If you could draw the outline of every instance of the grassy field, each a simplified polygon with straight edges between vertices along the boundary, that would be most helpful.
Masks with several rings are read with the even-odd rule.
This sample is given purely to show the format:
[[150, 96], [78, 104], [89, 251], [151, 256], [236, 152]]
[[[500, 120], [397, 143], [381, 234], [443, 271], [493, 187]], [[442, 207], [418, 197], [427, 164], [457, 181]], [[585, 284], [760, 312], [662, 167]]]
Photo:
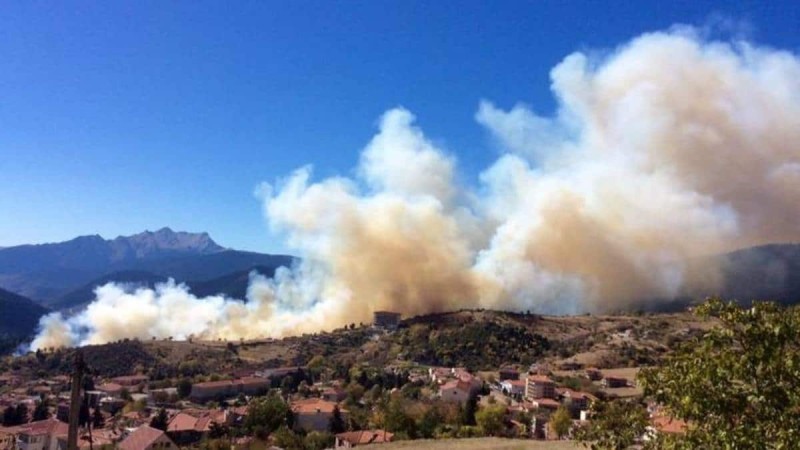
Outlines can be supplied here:
[[364, 446], [359, 448], [377, 450], [412, 449], [427, 450], [464, 449], [469, 450], [576, 450], [586, 448], [569, 441], [544, 441], [490, 438], [475, 438], [471, 439], [422, 440], [403, 441], [387, 444], [380, 444]]

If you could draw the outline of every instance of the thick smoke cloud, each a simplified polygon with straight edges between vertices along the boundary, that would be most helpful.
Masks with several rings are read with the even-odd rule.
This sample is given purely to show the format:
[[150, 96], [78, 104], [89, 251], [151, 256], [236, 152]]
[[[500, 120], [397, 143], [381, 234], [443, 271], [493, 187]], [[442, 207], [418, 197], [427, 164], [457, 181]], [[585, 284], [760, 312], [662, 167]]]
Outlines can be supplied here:
[[496, 162], [486, 169], [472, 189], [456, 182], [457, 159], [432, 143], [414, 123], [413, 113], [399, 107], [383, 114], [377, 134], [364, 149], [354, 177], [313, 180], [311, 167], [301, 168], [280, 183], [260, 189], [268, 222], [303, 259], [297, 267], [280, 271], [274, 280], [253, 277], [247, 303], [219, 297], [196, 299], [182, 286], [168, 283], [153, 290], [132, 290], [113, 284], [98, 289], [97, 298], [86, 311], [72, 318], [46, 317], [34, 347], [96, 343], [127, 337], [164, 337], [245, 338], [315, 331], [368, 320], [373, 310], [390, 309], [407, 315], [467, 307], [531, 310], [544, 313], [600, 312], [625, 307], [643, 299], [665, 299], [715, 290], [720, 277], [716, 267], [709, 266], [704, 256], [757, 244], [798, 240], [800, 215], [800, 62], [796, 55], [743, 42], [710, 42], [688, 27], [643, 35], [608, 55], [594, 59], [580, 52], [570, 55], [551, 71], [552, 89], [560, 107], [552, 117], [539, 115], [523, 104], [507, 110], [482, 100], [475, 117], [502, 150]]

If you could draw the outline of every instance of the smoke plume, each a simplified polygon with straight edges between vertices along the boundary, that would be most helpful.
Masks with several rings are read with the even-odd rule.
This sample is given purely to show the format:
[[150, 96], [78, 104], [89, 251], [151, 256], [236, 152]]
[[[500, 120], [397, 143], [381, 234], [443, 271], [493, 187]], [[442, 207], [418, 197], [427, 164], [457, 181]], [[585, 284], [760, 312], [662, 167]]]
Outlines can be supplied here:
[[740, 41], [709, 41], [694, 29], [684, 27], [641, 36], [603, 57], [572, 53], [551, 71], [552, 89], [559, 106], [554, 116], [541, 116], [524, 104], [505, 110], [488, 101], [480, 102], [475, 118], [503, 151], [470, 187], [458, 183], [456, 158], [431, 142], [416, 124], [412, 113], [399, 107], [383, 114], [377, 134], [364, 148], [354, 176], [313, 180], [311, 167], [301, 168], [280, 182], [259, 188], [267, 221], [303, 259], [296, 267], [280, 269], [274, 279], [253, 276], [246, 302], [219, 297], [195, 298], [184, 286], [168, 283], [150, 291], [111, 284], [98, 288], [96, 300], [82, 313], [68, 319], [55, 315], [45, 317], [34, 347], [99, 343], [126, 337], [252, 338], [330, 329], [351, 322], [369, 321], [372, 311], [388, 309], [409, 315], [465, 307], [481, 307], [555, 313], [600, 312], [629, 306], [642, 299], [667, 299], [715, 289], [719, 280], [718, 268], [708, 265], [705, 256], [757, 244], [798, 240], [800, 211], [800, 64], [797, 55]]

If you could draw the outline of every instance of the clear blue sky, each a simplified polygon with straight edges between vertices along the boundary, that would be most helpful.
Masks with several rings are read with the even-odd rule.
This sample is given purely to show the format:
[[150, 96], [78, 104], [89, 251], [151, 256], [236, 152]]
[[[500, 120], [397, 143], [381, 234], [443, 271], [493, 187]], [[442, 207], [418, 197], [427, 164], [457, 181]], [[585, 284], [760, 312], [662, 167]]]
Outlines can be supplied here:
[[168, 226], [176, 230], [207, 231], [223, 246], [261, 251], [285, 250], [268, 231], [253, 189], [261, 181], [271, 182], [300, 166], [313, 162], [317, 177], [350, 173], [381, 112], [400, 104], [414, 112], [427, 134], [459, 157], [461, 176], [469, 181], [497, 155], [473, 117], [479, 100], [486, 97], [505, 109], [521, 101], [546, 114], [553, 109], [548, 70], [576, 49], [609, 49], [645, 31], [664, 29], [675, 23], [702, 25], [719, 16], [743, 23], [756, 42], [795, 51], [800, 47], [800, 6], [794, 1], [652, 1], [346, 1], [288, 1], [277, 2], [129, 1], [95, 2], [0, 2], [0, 246], [65, 240], [78, 235], [98, 233], [108, 238]]

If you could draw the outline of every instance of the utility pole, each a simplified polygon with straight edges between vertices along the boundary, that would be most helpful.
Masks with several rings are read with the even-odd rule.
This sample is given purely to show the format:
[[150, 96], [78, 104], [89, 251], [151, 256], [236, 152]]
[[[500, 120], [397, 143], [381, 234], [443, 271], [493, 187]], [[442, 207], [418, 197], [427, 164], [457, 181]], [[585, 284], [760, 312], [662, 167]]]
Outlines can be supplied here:
[[86, 368], [82, 353], [80, 349], [76, 349], [71, 391], [71, 397], [70, 402], [67, 450], [78, 450], [79, 413], [81, 406], [81, 393], [83, 381], [83, 375]]

